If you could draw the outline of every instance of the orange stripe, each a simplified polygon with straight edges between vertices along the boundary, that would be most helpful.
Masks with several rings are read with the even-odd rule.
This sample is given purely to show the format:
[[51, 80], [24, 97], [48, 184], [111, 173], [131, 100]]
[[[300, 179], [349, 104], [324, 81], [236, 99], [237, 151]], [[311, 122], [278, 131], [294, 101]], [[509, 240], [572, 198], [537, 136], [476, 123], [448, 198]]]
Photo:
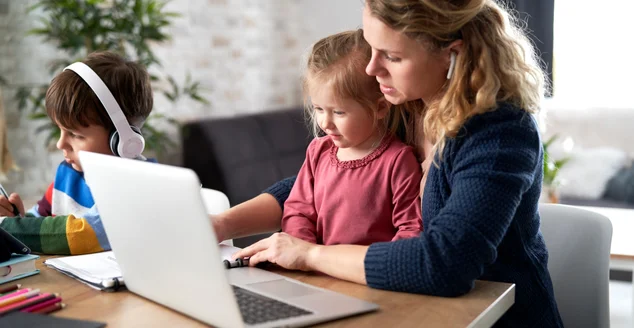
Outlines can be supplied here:
[[74, 255], [100, 252], [104, 251], [100, 245], [95, 232], [88, 222], [83, 218], [78, 218], [69, 214], [66, 225], [66, 235], [68, 242], [70, 253]]

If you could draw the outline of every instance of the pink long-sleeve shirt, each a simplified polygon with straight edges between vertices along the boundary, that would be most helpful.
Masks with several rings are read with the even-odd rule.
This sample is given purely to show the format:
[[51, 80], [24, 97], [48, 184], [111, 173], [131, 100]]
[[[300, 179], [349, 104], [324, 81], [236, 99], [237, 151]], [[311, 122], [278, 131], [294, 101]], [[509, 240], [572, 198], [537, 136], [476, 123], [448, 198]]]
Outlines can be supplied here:
[[370, 154], [360, 160], [340, 161], [337, 157], [337, 148], [329, 137], [321, 137], [312, 141], [307, 150], [306, 158], [288, 198], [284, 204], [284, 213], [282, 221], [282, 231], [307, 241], [324, 245], [343, 244], [369, 245], [375, 242], [388, 241], [418, 236], [422, 230], [421, 207], [419, 192], [421, 177], [421, 168], [412, 149], [396, 138], [388, 137]]

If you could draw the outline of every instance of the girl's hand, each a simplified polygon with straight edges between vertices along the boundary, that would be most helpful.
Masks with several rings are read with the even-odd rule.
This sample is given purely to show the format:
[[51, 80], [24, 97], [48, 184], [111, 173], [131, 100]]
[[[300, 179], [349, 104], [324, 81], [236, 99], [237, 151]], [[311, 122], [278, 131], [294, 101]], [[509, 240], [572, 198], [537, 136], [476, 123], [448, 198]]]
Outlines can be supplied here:
[[254, 266], [259, 263], [267, 261], [278, 265], [286, 269], [308, 271], [312, 270], [309, 265], [309, 258], [319, 246], [291, 236], [285, 233], [276, 233], [271, 236], [243, 249], [233, 255], [233, 259], [242, 258], [249, 258], [249, 265]]
[[[25, 212], [23, 203], [20, 197], [17, 193], [12, 193], [9, 197], [9, 199], [3, 196], [0, 196], [0, 216], [9, 216], [7, 217], [23, 216]], [[14, 213], [12, 204], [16, 206], [19, 212], [17, 215]]]

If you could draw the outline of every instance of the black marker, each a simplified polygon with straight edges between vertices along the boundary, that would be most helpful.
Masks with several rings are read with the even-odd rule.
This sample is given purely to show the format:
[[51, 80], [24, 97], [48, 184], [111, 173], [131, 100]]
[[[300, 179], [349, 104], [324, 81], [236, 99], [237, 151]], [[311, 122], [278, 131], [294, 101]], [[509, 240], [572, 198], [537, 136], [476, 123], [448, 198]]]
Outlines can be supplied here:
[[249, 259], [242, 259], [240, 258], [233, 261], [225, 260], [223, 262], [226, 269], [249, 266]]

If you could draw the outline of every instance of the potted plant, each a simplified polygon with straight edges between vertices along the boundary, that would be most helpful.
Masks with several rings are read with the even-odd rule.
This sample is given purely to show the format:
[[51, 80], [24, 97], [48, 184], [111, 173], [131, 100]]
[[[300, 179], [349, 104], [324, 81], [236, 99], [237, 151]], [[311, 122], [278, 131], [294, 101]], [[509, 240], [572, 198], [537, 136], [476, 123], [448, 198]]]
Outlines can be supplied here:
[[542, 201], [553, 203], [559, 203], [559, 197], [558, 188], [562, 182], [558, 177], [558, 171], [570, 160], [569, 156], [562, 159], [556, 160], [551, 157], [548, 150], [549, 148], [558, 137], [557, 135], [552, 135], [547, 141], [543, 143], [544, 154], [543, 165]]
[[[183, 95], [187, 96], [200, 103], [209, 104], [199, 93], [201, 85], [188, 76], [183, 87], [179, 86], [173, 78], [167, 74], [157, 75], [149, 68], [160, 67], [161, 64], [152, 51], [151, 45], [169, 40], [170, 36], [163, 31], [178, 14], [164, 10], [165, 2], [157, 0], [39, 0], [29, 8], [29, 12], [39, 11], [43, 14], [40, 18], [40, 26], [29, 31], [29, 35], [39, 36], [54, 44], [68, 55], [50, 63], [50, 74], [56, 73], [71, 63], [81, 59], [91, 52], [107, 50], [116, 52], [143, 64], [150, 72], [155, 94], [161, 94], [174, 103]], [[16, 94], [19, 109], [30, 111], [29, 118], [45, 122], [36, 131], [47, 132], [47, 146], [59, 137], [59, 128], [48, 119], [44, 105], [44, 99], [48, 84], [38, 85], [20, 86]], [[174, 125], [174, 119], [154, 111], [141, 129], [146, 141], [146, 149], [159, 156], [175, 143], [159, 127], [162, 120]]]

